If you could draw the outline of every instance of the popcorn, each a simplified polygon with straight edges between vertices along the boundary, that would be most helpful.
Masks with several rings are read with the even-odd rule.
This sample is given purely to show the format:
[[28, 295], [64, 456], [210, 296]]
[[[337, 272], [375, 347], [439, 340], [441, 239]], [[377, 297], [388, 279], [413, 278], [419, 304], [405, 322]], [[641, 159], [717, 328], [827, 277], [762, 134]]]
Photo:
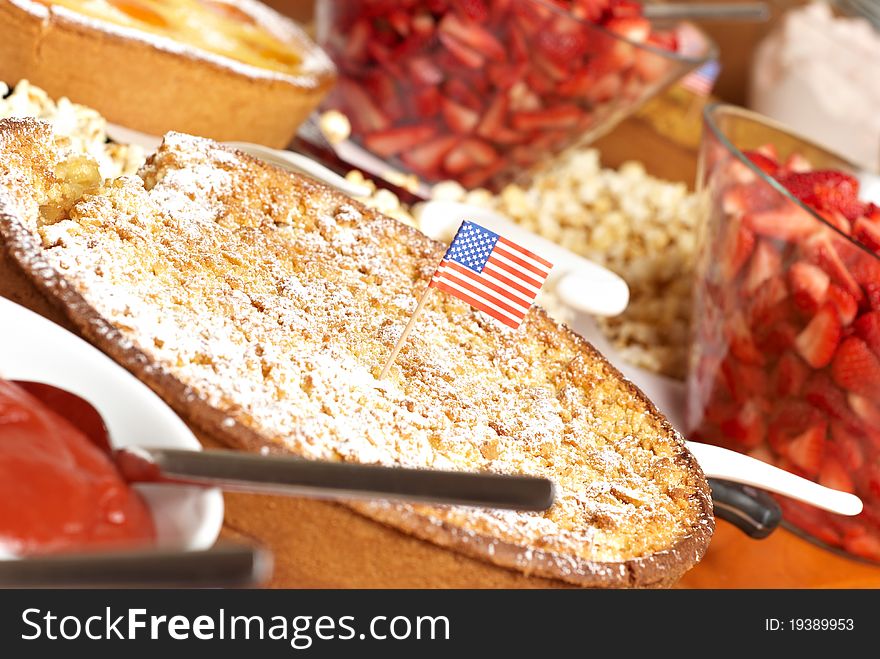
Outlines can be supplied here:
[[318, 124], [321, 131], [330, 144], [336, 145], [348, 139], [351, 134], [351, 125], [348, 118], [342, 113], [336, 110], [330, 110], [322, 113], [319, 117]]
[[11, 92], [5, 84], [0, 83], [0, 118], [33, 117], [50, 123], [55, 134], [66, 141], [66, 146], [78, 152], [88, 154], [97, 161], [103, 178], [112, 178], [135, 173], [145, 161], [144, 151], [138, 146], [107, 143], [106, 121], [96, 110], [73, 103], [63, 97], [55, 101], [42, 89], [31, 84], [26, 80], [20, 80]]
[[[630, 284], [630, 307], [619, 317], [598, 319], [600, 326], [624, 358], [638, 366], [679, 379], [685, 376], [690, 331], [691, 293], [696, 244], [695, 231], [699, 211], [696, 198], [684, 184], [668, 182], [649, 176], [640, 162], [626, 162], [617, 170], [602, 168], [597, 150], [580, 148], [563, 155], [534, 177], [529, 188], [510, 183], [497, 196], [483, 189], [469, 191], [453, 180], [439, 183], [432, 187], [432, 199], [460, 201], [498, 211], [541, 235], [620, 274]], [[387, 190], [378, 190], [358, 172], [350, 172], [347, 179], [371, 187], [372, 195], [360, 201], [416, 227], [418, 211], [408, 207]], [[572, 314], [550, 292], [544, 291], [537, 301], [559, 320], [569, 323]]]

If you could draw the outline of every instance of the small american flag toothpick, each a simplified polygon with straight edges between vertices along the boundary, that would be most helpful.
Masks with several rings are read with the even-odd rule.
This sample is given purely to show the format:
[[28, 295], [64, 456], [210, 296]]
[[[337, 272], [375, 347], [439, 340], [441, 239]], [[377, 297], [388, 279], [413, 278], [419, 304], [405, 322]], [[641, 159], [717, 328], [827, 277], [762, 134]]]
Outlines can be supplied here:
[[473, 222], [464, 221], [457, 232], [383, 368], [380, 379], [386, 376], [408, 336], [432, 289], [437, 288], [457, 297], [506, 326], [516, 330], [520, 326], [551, 270], [552, 264], [529, 250]]

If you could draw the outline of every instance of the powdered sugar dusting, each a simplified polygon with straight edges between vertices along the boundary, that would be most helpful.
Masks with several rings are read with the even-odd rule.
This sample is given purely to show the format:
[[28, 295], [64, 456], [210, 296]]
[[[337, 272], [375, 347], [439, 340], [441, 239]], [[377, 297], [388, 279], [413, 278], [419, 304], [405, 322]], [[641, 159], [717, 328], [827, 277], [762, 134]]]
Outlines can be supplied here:
[[[122, 178], [83, 198], [63, 220], [37, 228], [44, 258], [157, 369], [174, 375], [196, 397], [225, 413], [229, 427], [240, 425], [259, 432], [270, 445], [313, 458], [448, 469], [547, 475], [557, 483], [558, 503], [545, 514], [390, 503], [358, 504], [358, 509], [393, 524], [409, 515], [430, 523], [425, 529], [455, 528], [464, 542], [494, 558], [516, 546], [511, 562], [527, 572], [551, 559], [558, 574], [582, 573], [585, 562], [649, 558], [693, 533], [703, 506], [701, 478], [679, 461], [683, 446], [603, 364], [592, 358], [572, 335], [562, 332], [541, 314], [531, 313], [520, 332], [504, 332], [456, 299], [436, 291], [387, 381], [374, 378], [412, 310], [439, 254], [435, 245], [414, 233], [401, 239], [401, 225], [370, 214], [304, 181], [285, 178], [267, 169], [243, 165], [238, 156], [198, 138], [169, 133], [163, 146], [136, 178]], [[615, 574], [624, 566], [588, 568]]]

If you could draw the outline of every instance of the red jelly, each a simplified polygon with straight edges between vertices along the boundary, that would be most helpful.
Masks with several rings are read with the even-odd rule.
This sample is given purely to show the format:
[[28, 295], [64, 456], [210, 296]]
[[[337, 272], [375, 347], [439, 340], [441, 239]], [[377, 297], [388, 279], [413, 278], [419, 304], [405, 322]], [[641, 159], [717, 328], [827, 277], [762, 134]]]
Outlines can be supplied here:
[[35, 554], [152, 544], [155, 539], [155, 529], [149, 510], [141, 498], [121, 477], [110, 458], [67, 421], [15, 384], [0, 379], [0, 547], [15, 554]]

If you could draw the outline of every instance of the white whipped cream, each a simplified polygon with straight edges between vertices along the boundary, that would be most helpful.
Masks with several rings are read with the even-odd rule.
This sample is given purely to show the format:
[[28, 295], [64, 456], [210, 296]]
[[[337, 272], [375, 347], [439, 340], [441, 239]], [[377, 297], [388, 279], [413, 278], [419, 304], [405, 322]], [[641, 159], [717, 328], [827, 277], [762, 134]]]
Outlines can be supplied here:
[[788, 125], [797, 132], [854, 162], [872, 170], [880, 169], [880, 36], [865, 19], [834, 16], [828, 4], [820, 1], [786, 13], [779, 27], [760, 44], [753, 59], [750, 96], [750, 104], [753, 109]]

